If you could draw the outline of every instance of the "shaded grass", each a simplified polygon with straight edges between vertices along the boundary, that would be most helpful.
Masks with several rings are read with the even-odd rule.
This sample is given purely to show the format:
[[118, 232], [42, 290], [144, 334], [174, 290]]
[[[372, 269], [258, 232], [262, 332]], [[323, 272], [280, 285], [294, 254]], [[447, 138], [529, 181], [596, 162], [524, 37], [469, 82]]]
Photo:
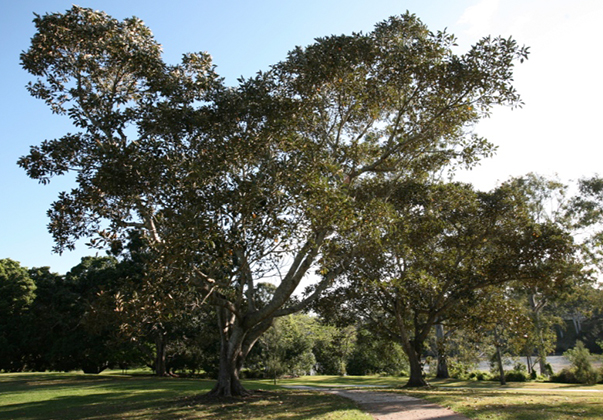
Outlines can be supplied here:
[[[271, 380], [245, 381], [244, 385], [256, 393], [245, 399], [209, 399], [203, 396], [214, 384], [211, 380], [180, 378], [156, 378], [137, 371], [134, 375], [121, 375], [118, 371], [99, 375], [88, 375], [72, 373], [38, 373], [0, 374], [0, 420], [85, 419], [129, 419], [133, 420], [154, 419], [247, 419], [252, 420], [269, 419], [367, 420], [371, 417], [362, 413], [353, 402], [334, 395], [314, 391], [296, 390], [284, 390], [273, 386]], [[279, 381], [279, 385], [340, 386], [373, 385], [396, 388], [388, 392], [400, 392], [442, 405], [473, 419], [486, 420], [528, 420], [603, 419], [603, 386], [582, 386], [541, 382], [513, 383], [503, 387], [494, 382], [462, 381], [453, 380], [433, 381], [434, 388], [426, 390], [403, 390], [399, 388], [406, 383], [406, 378], [368, 376], [360, 377], [314, 376]]]
[[[296, 420], [309, 419], [332, 420], [371, 420], [372, 417], [362, 412], [352, 401], [339, 397], [314, 391], [285, 390], [256, 393], [251, 397], [244, 400], [210, 400], [202, 402], [203, 412], [201, 416], [197, 414], [187, 418], [216, 419], [283, 419]], [[193, 404], [189, 407], [194, 408], [196, 399], [192, 399]]]
[[138, 375], [95, 375], [51, 373], [0, 374], [0, 420], [83, 419], [234, 419], [290, 419], [294, 420], [309, 419], [336, 420], [343, 419], [366, 420], [371, 418], [363, 413], [351, 401], [332, 395], [306, 391], [275, 390], [270, 384], [257, 381], [250, 381], [243, 384], [250, 390], [264, 389], [245, 399], [209, 399], [199, 396], [211, 389], [213, 382], [209, 380], [178, 378], [160, 378]]

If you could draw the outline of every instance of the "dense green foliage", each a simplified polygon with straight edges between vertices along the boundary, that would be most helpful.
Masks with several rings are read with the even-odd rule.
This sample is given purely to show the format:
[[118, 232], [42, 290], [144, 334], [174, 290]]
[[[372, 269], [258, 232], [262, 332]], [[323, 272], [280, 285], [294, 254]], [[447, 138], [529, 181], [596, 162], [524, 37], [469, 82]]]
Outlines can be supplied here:
[[[198, 374], [215, 379], [219, 370], [219, 334], [214, 315], [198, 309], [186, 312], [164, 313], [161, 323], [155, 318], [146, 321], [139, 305], [128, 305], [127, 301], [135, 297], [140, 286], [140, 267], [127, 258], [119, 262], [114, 257], [86, 257], [64, 276], [53, 273], [46, 267], [27, 270], [12, 260], [3, 260], [4, 273], [11, 273], [11, 281], [22, 285], [18, 300], [6, 292], [4, 304], [10, 296], [14, 309], [17, 302], [19, 310], [3, 314], [1, 325], [4, 343], [1, 371], [73, 371], [82, 370], [87, 373], [98, 373], [108, 368], [125, 370], [142, 366], [152, 367], [160, 377], [169, 374], [187, 375]], [[374, 340], [366, 330], [361, 330], [363, 344], [355, 346], [355, 328], [339, 329], [333, 326], [323, 325], [317, 318], [306, 315], [292, 315], [279, 319], [260, 341], [246, 364], [246, 375], [264, 378], [305, 375], [317, 371], [328, 374], [345, 374], [347, 364], [359, 357], [373, 361], [356, 367], [356, 375], [368, 370], [375, 373], [388, 370], [383, 366], [399, 365], [405, 361], [394, 358], [401, 353], [391, 353], [391, 361], [382, 360], [382, 346], [395, 347], [387, 343]], [[162, 328], [161, 342], [157, 341], [157, 328]], [[266, 294], [270, 294], [275, 289], [266, 285]], [[158, 357], [163, 357], [164, 366], [159, 366]]]
[[570, 368], [565, 368], [552, 378], [559, 382], [593, 384], [599, 382], [603, 377], [603, 370], [599, 371], [592, 366], [592, 357], [589, 351], [581, 341], [577, 341], [576, 346], [572, 349], [568, 350], [564, 354], [570, 361], [572, 365]]
[[[215, 395], [240, 395], [245, 393], [239, 382], [240, 368], [258, 340], [276, 318], [303, 310], [341, 272], [347, 260], [330, 245], [334, 234], [345, 235], [364, 222], [353, 201], [365, 187], [386, 187], [390, 179], [423, 180], [435, 172], [462, 164], [470, 166], [494, 149], [486, 140], [467, 134], [471, 126], [498, 104], [516, 106], [521, 102], [511, 83], [514, 61], [526, 59], [528, 52], [511, 39], [483, 38], [464, 55], [453, 53], [454, 37], [444, 32], [431, 33], [417, 17], [408, 13], [377, 24], [372, 32], [321, 38], [308, 47], [293, 49], [284, 61], [233, 88], [223, 86], [207, 54], [186, 54], [178, 65], [164, 64], [152, 33], [137, 17], [119, 21], [103, 13], [75, 6], [68, 11], [35, 17], [36, 31], [29, 49], [20, 56], [23, 67], [37, 79], [27, 87], [33, 96], [45, 101], [55, 113], [68, 115], [78, 131], [33, 147], [19, 162], [31, 177], [45, 184], [51, 177], [77, 171], [77, 188], [61, 194], [49, 212], [57, 251], [73, 247], [78, 238], [90, 238], [90, 245], [120, 250], [135, 231], [148, 249], [144, 275], [153, 290], [151, 301], [160, 306], [146, 324], [155, 330], [158, 349], [167, 333], [163, 316], [179, 312], [171, 303], [192, 292], [216, 308], [221, 341], [219, 377]], [[314, 293], [293, 304], [291, 298], [311, 267], [318, 267], [324, 278]], [[281, 280], [268, 302], [257, 301], [257, 289], [266, 275], [279, 271]], [[176, 285], [178, 299], [167, 293]]]
[[9, 259], [0, 259], [0, 370], [17, 370], [22, 363], [23, 353], [28, 348], [27, 321], [30, 317], [29, 311], [35, 296], [35, 285], [25, 268], [21, 267], [19, 263]]
[[[206, 53], [185, 54], [179, 64], [166, 64], [151, 31], [137, 17], [119, 21], [102, 12], [74, 6], [66, 12], [35, 16], [36, 32], [20, 63], [35, 78], [27, 89], [57, 114], [69, 116], [76, 131], [33, 147], [18, 161], [30, 177], [42, 183], [70, 172], [77, 173], [75, 189], [61, 193], [48, 212], [56, 252], [71, 249], [84, 237], [90, 247], [109, 250], [112, 257], [88, 258], [61, 277], [44, 268], [28, 271], [5, 259], [0, 266], [0, 315], [15, 322], [2, 321], [0, 370], [81, 369], [95, 374], [110, 366], [151, 365], [160, 377], [177, 371], [204, 372], [217, 378], [214, 396], [246, 395], [240, 380], [242, 372], [274, 378], [316, 370], [322, 373], [401, 373], [408, 358], [411, 385], [423, 385], [422, 359], [435, 325], [441, 329], [435, 352], [441, 365], [446, 363], [451, 334], [471, 331], [490, 340], [501, 362], [502, 351], [537, 355], [542, 367], [552, 346], [552, 326], [559, 322], [545, 310], [550, 301], [569, 308], [567, 297], [586, 277], [584, 267], [597, 261], [598, 233], [577, 244], [572, 239], [577, 227], [592, 227], [601, 217], [600, 181], [582, 181], [582, 196], [563, 211], [545, 217], [544, 201], [564, 187], [532, 176], [511, 181], [489, 192], [476, 191], [469, 185], [436, 181], [441, 173], [453, 174], [458, 165], [470, 167], [493, 153], [494, 146], [470, 131], [495, 105], [521, 106], [521, 101], [512, 84], [514, 64], [527, 58], [529, 50], [510, 39], [485, 37], [463, 54], [456, 54], [453, 35], [431, 31], [410, 12], [378, 23], [371, 32], [320, 38], [308, 46], [293, 49], [284, 60], [233, 87], [225, 86]], [[313, 304], [331, 324], [306, 316], [292, 316]], [[311, 277], [317, 281], [302, 294], [302, 280]], [[319, 302], [329, 287], [332, 296]], [[377, 356], [385, 348], [390, 358]]]
[[[350, 262], [321, 312], [328, 313], [341, 305], [347, 316], [365, 318], [375, 330], [401, 344], [410, 362], [411, 376], [410, 383], [424, 385], [421, 362], [425, 344], [437, 322], [449, 328], [497, 329], [502, 338], [504, 328], [509, 329], [508, 336], [519, 336], [516, 325], [493, 325], [498, 322], [513, 321], [517, 312], [504, 297], [508, 288], [536, 287], [547, 288], [561, 287], [581, 268], [574, 258], [575, 250], [572, 236], [565, 230], [552, 224], [541, 222], [532, 216], [525, 194], [511, 184], [505, 184], [489, 193], [477, 192], [469, 185], [392, 183], [382, 190], [371, 188], [358, 200], [370, 209], [373, 217], [383, 221], [377, 228], [365, 227], [340, 239], [341, 253], [351, 256]], [[381, 198], [381, 194], [389, 197], [385, 203]]]

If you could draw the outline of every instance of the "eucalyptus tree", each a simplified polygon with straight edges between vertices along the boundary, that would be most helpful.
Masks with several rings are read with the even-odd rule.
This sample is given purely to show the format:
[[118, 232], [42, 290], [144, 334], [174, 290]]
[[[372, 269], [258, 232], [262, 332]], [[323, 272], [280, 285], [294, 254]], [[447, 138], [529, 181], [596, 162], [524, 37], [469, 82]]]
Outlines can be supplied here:
[[547, 309], [552, 305], [563, 305], [563, 301], [570, 301], [579, 290], [593, 282], [594, 271], [593, 258], [597, 248], [592, 246], [591, 238], [586, 232], [594, 223], [584, 223], [585, 219], [581, 217], [581, 204], [587, 196], [583, 190], [573, 197], [568, 196], [569, 186], [556, 179], [549, 178], [533, 173], [510, 180], [511, 184], [522, 192], [528, 201], [528, 209], [534, 219], [540, 222], [554, 225], [570, 233], [574, 238], [577, 248], [575, 264], [566, 265], [567, 279], [563, 284], [558, 284], [553, 281], [527, 284], [517, 290], [518, 297], [523, 295], [532, 318], [533, 326], [533, 332], [530, 336], [530, 344], [536, 349], [541, 375], [549, 375], [546, 356], [554, 350], [555, 340], [555, 335], [552, 330], [553, 325], [560, 322], [558, 315]]
[[603, 213], [603, 179], [599, 175], [595, 175], [588, 178], [583, 178], [578, 181], [578, 191], [576, 195], [571, 198], [569, 205], [569, 212], [574, 218], [576, 228], [583, 230], [582, 234], [584, 245], [584, 252], [587, 260], [597, 271], [600, 276], [602, 269], [603, 231], [602, 227]]
[[[101, 13], [75, 6], [67, 12], [35, 16], [36, 31], [31, 46], [21, 57], [23, 67], [38, 79], [29, 85], [30, 93], [46, 102], [55, 113], [69, 116], [79, 132], [35, 146], [19, 162], [29, 176], [44, 183], [54, 176], [75, 172], [77, 185], [71, 192], [62, 193], [50, 209], [50, 227], [58, 251], [74, 247], [79, 238], [89, 238], [91, 246], [119, 248], [131, 230], [140, 230], [154, 257], [147, 270], [158, 285], [165, 281], [195, 288], [203, 297], [200, 302], [216, 305], [221, 333], [221, 367], [214, 395], [243, 395], [238, 374], [249, 351], [276, 318], [295, 312], [310, 304], [343, 268], [347, 259], [329, 254], [331, 238], [353, 229], [359, 215], [354, 212], [355, 184], [371, 181], [377, 186], [389, 179], [415, 179], [457, 164], [471, 165], [494, 150], [490, 143], [469, 133], [471, 126], [497, 105], [519, 106], [521, 100], [511, 84], [514, 63], [527, 57], [528, 51], [511, 39], [485, 37], [462, 55], [453, 54], [454, 37], [444, 32], [431, 33], [416, 16], [408, 14], [379, 23], [371, 33], [323, 37], [307, 47], [297, 47], [281, 62], [234, 87], [225, 87], [215, 72], [208, 53], [186, 54], [178, 66], [164, 63], [150, 30], [137, 17], [119, 21]], [[325, 277], [312, 293], [294, 303], [291, 298], [303, 278], [315, 268]], [[255, 290], [269, 275], [274, 277], [278, 286], [267, 303], [258, 302]]]

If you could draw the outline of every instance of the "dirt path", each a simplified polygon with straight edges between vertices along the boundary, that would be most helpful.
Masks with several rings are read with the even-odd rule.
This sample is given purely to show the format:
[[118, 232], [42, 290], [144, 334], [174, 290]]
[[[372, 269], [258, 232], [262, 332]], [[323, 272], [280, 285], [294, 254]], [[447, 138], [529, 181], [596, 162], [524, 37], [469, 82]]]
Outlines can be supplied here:
[[349, 390], [329, 389], [326, 392], [342, 396], [356, 401], [360, 406], [377, 420], [468, 420], [468, 418], [456, 413], [449, 409], [427, 402], [424, 400], [399, 394], [365, 390]]

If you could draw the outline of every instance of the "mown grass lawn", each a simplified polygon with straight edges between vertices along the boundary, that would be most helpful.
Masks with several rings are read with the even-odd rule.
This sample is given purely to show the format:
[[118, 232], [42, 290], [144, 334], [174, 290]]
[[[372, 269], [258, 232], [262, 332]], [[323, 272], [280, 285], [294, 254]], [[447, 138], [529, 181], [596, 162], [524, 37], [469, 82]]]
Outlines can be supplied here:
[[0, 374], [0, 420], [103, 419], [219, 419], [223, 420], [236, 419], [260, 420], [265, 419], [370, 420], [371, 417], [361, 412], [353, 402], [336, 396], [315, 391], [282, 389], [280, 385], [301, 385], [322, 387], [368, 385], [392, 388], [387, 392], [400, 392], [432, 401], [474, 419], [485, 420], [538, 420], [603, 419], [603, 384], [588, 387], [540, 382], [512, 383], [502, 388], [495, 382], [454, 381], [433, 381], [434, 388], [429, 390], [401, 390], [406, 378], [314, 376], [279, 381], [276, 388], [270, 380], [244, 382], [246, 388], [258, 391], [247, 399], [209, 400], [202, 396], [214, 385], [212, 380], [177, 378], [157, 378], [144, 374], [122, 375], [115, 371], [99, 375], [88, 375], [73, 373], [38, 373]]
[[103, 419], [246, 419], [250, 420], [273, 419], [370, 420], [371, 417], [361, 412], [353, 402], [336, 396], [308, 391], [277, 390], [266, 381], [256, 381], [244, 382], [247, 389], [260, 390], [254, 396], [246, 399], [208, 400], [200, 397], [213, 386], [213, 382], [208, 380], [177, 378], [159, 378], [137, 375], [120, 375], [110, 374], [96, 375], [48, 373], [25, 373], [21, 374], [0, 374], [0, 420]]
[[522, 391], [499, 389], [448, 389], [441, 388], [429, 391], [403, 391], [405, 394], [425, 399], [431, 402], [447, 407], [472, 419], [487, 420], [559, 420], [580, 419], [599, 420], [603, 419], [603, 393], [579, 392], [563, 392], [559, 390], [541, 391]]
[[295, 385], [322, 387], [358, 386], [385, 387], [387, 388], [404, 386], [409, 378], [405, 377], [375, 376], [329, 376], [325, 375], [321, 376], [306, 376], [290, 379], [280, 379], [277, 383], [282, 386]]
[[431, 380], [432, 390], [417, 390], [401, 389], [407, 378], [375, 377], [335, 377], [319, 376], [293, 379], [279, 382], [294, 385], [337, 386], [357, 384], [390, 386], [395, 388], [386, 391], [397, 392], [425, 399], [463, 414], [472, 419], [485, 420], [549, 420], [592, 419], [603, 420], [603, 385], [586, 386], [573, 384], [564, 384], [545, 382], [511, 382], [501, 387], [497, 382], [485, 381]]

